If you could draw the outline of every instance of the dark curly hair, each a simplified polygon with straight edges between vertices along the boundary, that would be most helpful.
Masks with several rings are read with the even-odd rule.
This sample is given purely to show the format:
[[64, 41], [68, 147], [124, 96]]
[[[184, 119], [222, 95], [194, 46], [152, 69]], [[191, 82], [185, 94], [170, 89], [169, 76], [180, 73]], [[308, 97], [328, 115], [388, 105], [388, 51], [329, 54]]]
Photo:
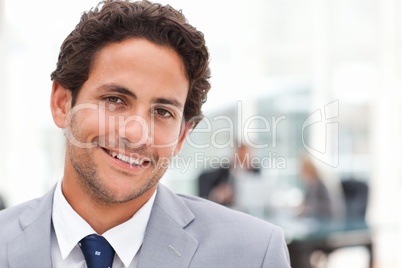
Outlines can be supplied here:
[[102, 2], [95, 8], [83, 13], [80, 21], [75, 28], [67, 37], [61, 46], [56, 69], [51, 75], [51, 79], [55, 81], [72, 92], [72, 106], [74, 106], [79, 92], [84, 82], [88, 79], [89, 73], [97, 53], [103, 47], [114, 42], [118, 42], [131, 37], [142, 38], [161, 46], [167, 46], [176, 51], [183, 61], [189, 83], [189, 90], [184, 110], [184, 119], [195, 126], [202, 118], [201, 106], [205, 102], [210, 86], [209, 54], [205, 42], [203, 34], [194, 27], [189, 24], [183, 14], [168, 5], [164, 6], [160, 4], [143, 1], [132, 2], [123, 0], [114, 1], [110, 0]]

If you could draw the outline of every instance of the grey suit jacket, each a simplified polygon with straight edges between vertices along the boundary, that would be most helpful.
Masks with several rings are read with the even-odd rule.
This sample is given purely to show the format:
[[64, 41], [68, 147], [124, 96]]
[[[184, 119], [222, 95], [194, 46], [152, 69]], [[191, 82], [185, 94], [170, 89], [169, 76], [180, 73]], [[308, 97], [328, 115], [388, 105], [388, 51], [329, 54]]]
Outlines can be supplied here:
[[[235, 211], [200, 198], [175, 194], [160, 183], [142, 246], [140, 251], [138, 268], [183, 268], [188, 267], [195, 268], [218, 267], [237, 268], [258, 267], [285, 268], [290, 267], [289, 257], [282, 230], [275, 226], [251, 216]], [[52, 224], [51, 219], [54, 188], [48, 193], [42, 197], [0, 212], [0, 268], [43, 268], [52, 267], [51, 252], [50, 245]]]

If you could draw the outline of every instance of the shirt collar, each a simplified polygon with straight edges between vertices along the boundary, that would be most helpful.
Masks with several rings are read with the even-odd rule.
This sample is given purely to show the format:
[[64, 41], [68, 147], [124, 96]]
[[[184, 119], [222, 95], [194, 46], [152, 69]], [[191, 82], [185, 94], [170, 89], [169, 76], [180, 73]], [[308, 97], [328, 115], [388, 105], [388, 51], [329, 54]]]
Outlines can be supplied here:
[[[156, 194], [156, 190], [149, 200], [136, 212], [132, 218], [125, 222], [108, 230], [103, 235], [115, 250], [116, 253], [125, 266], [128, 267], [141, 247]], [[81, 239], [90, 234], [96, 233], [90, 225], [76, 213], [67, 201], [62, 193], [61, 186], [62, 179], [57, 184], [54, 196], [52, 219], [55, 232], [62, 257], [64, 259], [68, 256]]]

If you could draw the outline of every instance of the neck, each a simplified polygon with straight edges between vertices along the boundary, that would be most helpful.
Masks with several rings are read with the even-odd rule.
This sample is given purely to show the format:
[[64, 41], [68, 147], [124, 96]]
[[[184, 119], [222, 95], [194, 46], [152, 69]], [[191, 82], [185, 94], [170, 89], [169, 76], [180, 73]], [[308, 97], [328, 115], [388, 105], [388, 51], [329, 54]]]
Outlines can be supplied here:
[[62, 192], [67, 201], [71, 206], [98, 234], [102, 234], [108, 230], [128, 220], [148, 201], [156, 189], [156, 186], [150, 191], [135, 199], [123, 203], [105, 204], [95, 200], [82, 189], [75, 180], [69, 179], [65, 177], [62, 184]]

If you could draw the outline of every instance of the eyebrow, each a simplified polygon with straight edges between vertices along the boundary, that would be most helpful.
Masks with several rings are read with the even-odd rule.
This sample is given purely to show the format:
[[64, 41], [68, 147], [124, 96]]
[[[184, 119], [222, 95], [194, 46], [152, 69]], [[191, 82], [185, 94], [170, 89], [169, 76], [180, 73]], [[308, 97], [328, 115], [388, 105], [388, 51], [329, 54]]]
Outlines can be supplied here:
[[174, 98], [154, 98], [152, 102], [156, 104], [162, 104], [171, 105], [176, 107], [180, 109], [184, 108], [183, 107], [183, 104], [176, 99]]
[[131, 91], [126, 88], [113, 84], [107, 84], [99, 87], [100, 90], [105, 91], [112, 92], [116, 92], [127, 96], [132, 98], [137, 99], [137, 96]]
[[[116, 92], [127, 96], [132, 98], [137, 99], [137, 95], [131, 91], [126, 88], [123, 87], [115, 84], [107, 84], [99, 87], [99, 90], [110, 92]], [[183, 109], [183, 104], [175, 98], [156, 97], [152, 99], [152, 103], [157, 104], [162, 104], [171, 105], [180, 109]]]

